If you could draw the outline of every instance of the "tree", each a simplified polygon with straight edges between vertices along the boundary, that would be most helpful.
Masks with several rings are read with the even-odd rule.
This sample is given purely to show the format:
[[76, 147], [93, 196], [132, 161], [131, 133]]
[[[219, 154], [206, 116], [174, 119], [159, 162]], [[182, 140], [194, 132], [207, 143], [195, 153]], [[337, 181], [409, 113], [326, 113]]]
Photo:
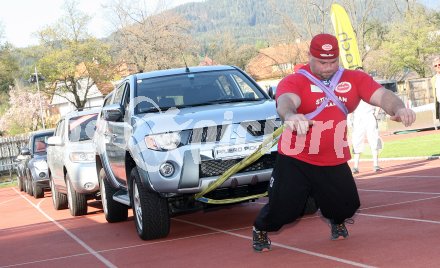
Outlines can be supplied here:
[[389, 72], [385, 72], [387, 77], [395, 76], [402, 70], [410, 70], [414, 71], [421, 77], [426, 77], [430, 68], [430, 62], [432, 55], [438, 53], [440, 45], [440, 34], [438, 30], [440, 26], [440, 22], [436, 14], [427, 10], [423, 6], [416, 5], [406, 11], [403, 19], [392, 24], [389, 32], [386, 36], [387, 40], [383, 44], [382, 48], [384, 52], [384, 56], [380, 57], [382, 63], [387, 62]]
[[[12, 51], [12, 46], [7, 43], [4, 44], [0, 42], [0, 116], [8, 109], [8, 92], [10, 88], [14, 86], [14, 77], [18, 74], [19, 68], [17, 61], [13, 56]], [[1, 42], [3, 36], [1, 24], [0, 25], [0, 40]]]
[[170, 11], [165, 11], [159, 6], [164, 4], [163, 0], [155, 9], [151, 9], [144, 1], [127, 1], [115, 0], [112, 5], [107, 7], [115, 16], [116, 19], [114, 23], [116, 31], [112, 45], [113, 51], [119, 62], [124, 62], [130, 65], [136, 66], [137, 71], [145, 71], [165, 69], [184, 65], [182, 55], [191, 55], [195, 48], [194, 43], [189, 33], [190, 24], [182, 16]]
[[257, 50], [255, 46], [245, 44], [239, 45], [234, 37], [231, 32], [227, 32], [229, 33], [224, 33], [221, 37], [211, 41], [205, 49], [204, 54], [210, 57], [218, 64], [233, 65], [238, 67], [244, 69], [250, 60], [258, 54]]
[[41, 101], [42, 106], [47, 106], [48, 100], [44, 95], [39, 95], [38, 93], [34, 93], [28, 88], [20, 86], [16, 83], [18, 85], [9, 91], [9, 108], [6, 112], [0, 119], [0, 131], [12, 135], [36, 130], [39, 124], [41, 124], [40, 110], [35, 107], [39, 107]]
[[[64, 17], [59, 20], [55, 25], [47, 27], [39, 32], [40, 41], [41, 45], [47, 48], [43, 56], [38, 62], [38, 70], [46, 77], [46, 89], [53, 94], [57, 94], [65, 98], [77, 108], [81, 108], [85, 105], [90, 88], [97, 83], [109, 80], [112, 76], [110, 50], [109, 46], [98, 40], [90, 36], [87, 31], [87, 27], [90, 17], [77, 9], [78, 4], [76, 0], [67, 0], [64, 7], [65, 11]], [[73, 95], [73, 99], [68, 97], [69, 93]]]
[[14, 58], [12, 54], [12, 48], [8, 43], [4, 44], [5, 45], [0, 44], [0, 93], [6, 93], [9, 91], [10, 87], [14, 85], [14, 79], [19, 69], [17, 62]]

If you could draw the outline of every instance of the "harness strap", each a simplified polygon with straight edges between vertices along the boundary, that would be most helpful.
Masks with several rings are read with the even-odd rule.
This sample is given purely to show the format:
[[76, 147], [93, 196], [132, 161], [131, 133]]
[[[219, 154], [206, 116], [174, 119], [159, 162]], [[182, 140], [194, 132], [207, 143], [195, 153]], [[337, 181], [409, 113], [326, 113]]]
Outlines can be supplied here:
[[305, 115], [309, 119], [313, 118], [323, 110], [330, 100], [346, 115], [349, 113], [346, 107], [339, 99], [334, 93], [334, 91], [339, 82], [344, 70], [343, 68], [339, 67], [337, 72], [335, 73], [330, 81], [330, 85], [326, 86], [323, 82], [319, 80], [307, 71], [303, 69], [298, 70], [298, 73], [307, 77], [310, 81], [321, 89], [325, 93], [326, 97], [324, 102], [322, 102], [320, 106], [314, 111], [310, 113]]

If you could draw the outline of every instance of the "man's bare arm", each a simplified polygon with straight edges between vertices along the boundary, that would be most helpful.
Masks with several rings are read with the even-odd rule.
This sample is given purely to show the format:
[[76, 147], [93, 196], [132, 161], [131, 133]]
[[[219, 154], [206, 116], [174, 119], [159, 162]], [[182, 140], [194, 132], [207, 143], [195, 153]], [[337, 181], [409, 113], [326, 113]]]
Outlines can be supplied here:
[[391, 116], [390, 119], [395, 121], [402, 122], [406, 127], [411, 125], [416, 119], [416, 116], [413, 110], [406, 108], [404, 104], [399, 97], [395, 95], [392, 91], [388, 90], [383, 87], [381, 87], [373, 93], [370, 99], [370, 104], [377, 106], [383, 109], [387, 114]]
[[286, 117], [290, 114], [296, 114], [297, 110], [301, 103], [301, 100], [298, 95], [297, 95], [293, 93], [285, 93], [278, 97], [277, 102], [277, 111], [283, 121], [286, 121]]
[[305, 135], [309, 129], [309, 127], [313, 122], [309, 120], [302, 114], [297, 114], [297, 108], [301, 105], [301, 100], [299, 96], [293, 93], [285, 93], [278, 97], [277, 102], [277, 111], [281, 118], [289, 129], [297, 132], [297, 135]]

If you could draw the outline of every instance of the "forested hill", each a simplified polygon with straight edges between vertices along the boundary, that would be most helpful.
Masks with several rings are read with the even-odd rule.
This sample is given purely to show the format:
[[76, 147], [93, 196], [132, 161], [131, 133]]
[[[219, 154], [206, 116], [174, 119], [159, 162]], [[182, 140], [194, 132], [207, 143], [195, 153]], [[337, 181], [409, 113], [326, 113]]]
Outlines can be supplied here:
[[[255, 44], [257, 41], [268, 40], [279, 34], [285, 33], [286, 19], [290, 22], [294, 22], [297, 26], [305, 25], [304, 18], [304, 12], [300, 3], [306, 2], [302, 0], [206, 0], [203, 2], [198, 2], [185, 4], [175, 8], [173, 10], [182, 15], [192, 23], [192, 33], [198, 41], [215, 39], [219, 34], [228, 33], [239, 43]], [[372, 12], [371, 16], [382, 22], [389, 22], [396, 13], [396, 5], [394, 1], [384, 0], [377, 0], [375, 8]], [[324, 17], [327, 21], [327, 26], [331, 27], [329, 12], [331, 3], [335, 1], [326, 0], [323, 6]], [[398, 5], [403, 11], [407, 0], [396, 0]], [[432, 8], [436, 7], [429, 0], [418, 0]], [[313, 14], [317, 16], [313, 20], [320, 20], [319, 15], [319, 8], [315, 7]], [[329, 27], [327, 31], [332, 31]]]
[[288, 1], [282, 0], [277, 1], [277, 7], [270, 3], [276, 1], [260, 0], [242, 0], [238, 1], [222, 0], [209, 0], [204, 2], [192, 3], [186, 4], [175, 8], [176, 12], [182, 15], [192, 23], [192, 33], [197, 40], [208, 40], [222, 33], [230, 33], [238, 43], [254, 43], [258, 40], [266, 40], [273, 34], [281, 32], [279, 28], [282, 23], [276, 9], [280, 6], [288, 9]]

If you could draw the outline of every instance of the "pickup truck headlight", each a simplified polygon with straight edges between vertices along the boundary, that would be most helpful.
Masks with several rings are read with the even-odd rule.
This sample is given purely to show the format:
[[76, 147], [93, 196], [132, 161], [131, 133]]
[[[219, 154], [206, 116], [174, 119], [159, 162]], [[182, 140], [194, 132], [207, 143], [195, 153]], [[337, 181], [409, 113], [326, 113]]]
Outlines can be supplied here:
[[37, 160], [39, 161], [35, 161], [33, 164], [36, 169], [41, 170], [47, 170], [48, 168], [47, 162], [43, 160]]
[[152, 150], [163, 151], [172, 150], [177, 148], [181, 146], [182, 144], [182, 139], [181, 132], [170, 132], [172, 133], [167, 133], [151, 135], [145, 136], [145, 142], [148, 148]]
[[87, 152], [74, 152], [70, 153], [69, 157], [72, 162], [94, 162], [95, 160], [95, 153]]

